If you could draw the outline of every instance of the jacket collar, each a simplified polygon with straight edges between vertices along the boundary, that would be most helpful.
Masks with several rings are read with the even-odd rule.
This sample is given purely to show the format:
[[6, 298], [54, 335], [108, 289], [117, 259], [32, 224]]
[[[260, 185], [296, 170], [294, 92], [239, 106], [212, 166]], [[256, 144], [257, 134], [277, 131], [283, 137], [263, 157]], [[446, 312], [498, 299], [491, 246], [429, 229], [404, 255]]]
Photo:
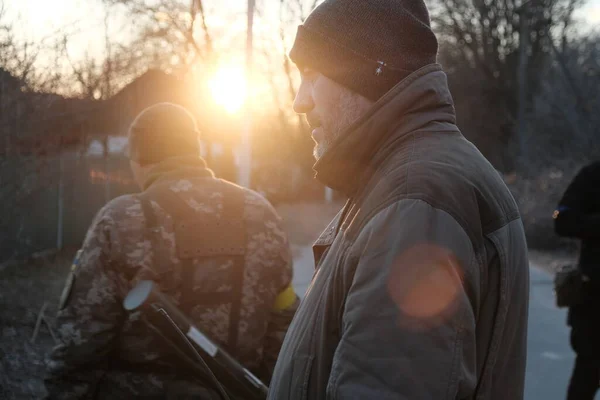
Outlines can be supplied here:
[[384, 160], [397, 149], [397, 145], [409, 134], [424, 129], [442, 131], [456, 131], [456, 119], [453, 101], [448, 87], [446, 75], [439, 64], [432, 64], [415, 72], [399, 83], [378, 101], [373, 106], [367, 113], [346, 130], [333, 144], [331, 149], [321, 157], [314, 166], [316, 178], [324, 184], [351, 197], [365, 179], [370, 178]]
[[167, 181], [194, 178], [215, 178], [214, 173], [208, 168], [204, 159], [198, 156], [182, 156], [167, 159], [154, 166], [150, 171], [148, 177], [144, 183], [143, 189], [146, 190], [155, 184]]

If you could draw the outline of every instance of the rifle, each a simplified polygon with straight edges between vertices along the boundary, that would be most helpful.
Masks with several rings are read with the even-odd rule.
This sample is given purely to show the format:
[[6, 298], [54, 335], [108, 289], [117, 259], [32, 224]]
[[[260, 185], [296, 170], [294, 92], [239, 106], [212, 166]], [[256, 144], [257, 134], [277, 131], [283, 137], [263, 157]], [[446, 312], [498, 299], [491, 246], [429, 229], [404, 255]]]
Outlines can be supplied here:
[[[263, 400], [267, 398], [268, 387], [230, 355], [191, 323], [189, 318], [174, 305], [165, 294], [158, 289], [153, 281], [142, 281], [128, 293], [123, 303], [124, 308], [129, 311], [140, 309], [152, 329], [163, 338], [179, 357], [190, 366], [200, 379], [212, 383], [220, 394], [223, 399], [239, 398], [253, 400]], [[226, 382], [225, 386], [220, 382]]]

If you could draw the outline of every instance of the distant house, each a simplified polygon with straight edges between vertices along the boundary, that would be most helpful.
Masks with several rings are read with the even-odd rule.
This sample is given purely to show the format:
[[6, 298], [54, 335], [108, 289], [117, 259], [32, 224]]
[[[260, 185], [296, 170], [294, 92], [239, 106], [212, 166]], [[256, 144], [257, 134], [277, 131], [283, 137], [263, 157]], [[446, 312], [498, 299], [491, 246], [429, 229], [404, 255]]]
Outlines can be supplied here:
[[96, 132], [113, 136], [125, 136], [132, 121], [143, 109], [160, 102], [173, 102], [191, 109], [191, 100], [184, 82], [176, 77], [158, 70], [150, 70], [145, 73], [130, 83], [109, 99], [105, 101], [102, 110], [96, 115], [94, 128]]
[[23, 82], [4, 70], [0, 68], [0, 134], [2, 141], [1, 153], [7, 156], [36, 155], [54, 153], [70, 147], [80, 142], [86, 119], [86, 114], [93, 108], [98, 106], [99, 102], [89, 100], [68, 98], [52, 93], [43, 93], [32, 90]]
[[[68, 154], [72, 157], [84, 156], [96, 159], [108, 156], [112, 158], [122, 158], [126, 154], [127, 144], [126, 136], [131, 123], [140, 112], [151, 105], [162, 102], [171, 102], [184, 106], [196, 116], [202, 133], [203, 155], [218, 176], [236, 181], [236, 172], [235, 147], [228, 143], [214, 139], [226, 140], [230, 135], [207, 125], [212, 110], [201, 106], [198, 94], [191, 90], [188, 83], [174, 76], [158, 70], [149, 70], [131, 82], [110, 98], [103, 100], [72, 98], [67, 98], [54, 94], [32, 94], [37, 112], [34, 118], [21, 118], [30, 125], [27, 130], [32, 134], [20, 135], [18, 142], [21, 153], [46, 156], [61, 153]], [[127, 174], [123, 169], [129, 168], [124, 164], [111, 162], [106, 164], [107, 174]], [[215, 136], [211, 137], [211, 131], [217, 132]], [[227, 122], [217, 118], [219, 123]]]
[[2, 68], [0, 68], [0, 102], [6, 102], [6, 95], [11, 95], [16, 92], [21, 90], [24, 85], [22, 81], [10, 74], [9, 72]]
[[221, 142], [214, 143], [215, 138], [210, 136], [210, 128], [205, 125], [206, 114], [211, 112], [205, 107], [201, 107], [200, 100], [197, 93], [190, 89], [189, 83], [171, 75], [158, 70], [149, 70], [126, 86], [108, 100], [103, 101], [102, 107], [89, 117], [88, 141], [87, 154], [97, 156], [104, 154], [104, 142], [108, 143], [108, 154], [122, 154], [126, 149], [126, 135], [131, 124], [137, 115], [144, 109], [154, 104], [162, 102], [169, 102], [182, 105], [195, 115], [202, 133], [203, 147], [203, 155], [207, 160], [211, 168], [221, 177], [236, 180], [234, 156], [231, 152], [231, 148]]
[[[113, 142], [113, 151], [117, 143], [124, 143], [117, 137], [125, 137], [129, 127], [137, 115], [147, 107], [160, 102], [172, 102], [193, 110], [193, 101], [188, 89], [183, 81], [174, 76], [158, 70], [149, 70], [127, 85], [112, 97], [102, 102], [102, 106], [95, 111], [88, 119], [88, 133], [90, 146], [95, 140], [104, 143], [106, 137], [110, 137], [109, 142]], [[93, 152], [97, 152], [97, 142], [94, 148], [89, 149]]]
[[4, 156], [14, 151], [14, 140], [19, 137], [18, 132], [20, 129], [28, 108], [26, 102], [27, 98], [24, 92], [25, 84], [17, 78], [4, 69], [0, 68], [0, 154]]
[[[106, 140], [108, 147], [108, 155], [122, 155], [126, 153], [128, 142], [127, 137], [123, 136], [107, 136]], [[104, 142], [95, 139], [88, 143], [90, 144], [87, 146], [86, 155], [88, 156], [103, 157], [105, 153]]]

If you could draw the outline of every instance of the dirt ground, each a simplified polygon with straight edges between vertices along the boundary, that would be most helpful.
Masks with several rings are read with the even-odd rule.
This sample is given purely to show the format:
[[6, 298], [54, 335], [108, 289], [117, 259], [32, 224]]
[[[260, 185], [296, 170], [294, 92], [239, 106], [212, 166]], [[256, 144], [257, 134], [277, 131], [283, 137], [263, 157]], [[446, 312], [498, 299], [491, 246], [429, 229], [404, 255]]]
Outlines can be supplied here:
[[[45, 302], [49, 303], [45, 313], [51, 324], [65, 279], [76, 249], [70, 249], [57, 254], [46, 254], [24, 263], [0, 266], [0, 400], [22, 400], [39, 399], [44, 393], [42, 378], [45, 370], [44, 357], [53, 345], [54, 341], [47, 327], [42, 324], [35, 342], [31, 341], [39, 311]], [[327, 225], [341, 207], [341, 203], [326, 206], [311, 204], [281, 205], [278, 210], [284, 221], [293, 250], [310, 245]], [[575, 261], [571, 254], [557, 253], [553, 254], [533, 251], [530, 254], [533, 263], [552, 272], [563, 264]]]
[[56, 306], [75, 251], [67, 250], [57, 255], [40, 257], [26, 263], [7, 265], [0, 268], [0, 400], [25, 400], [42, 398], [44, 391], [41, 378], [44, 372], [44, 356], [53, 345], [53, 339], [46, 325], [41, 325], [35, 342], [31, 341], [39, 312], [45, 302], [50, 303], [44, 313], [51, 324], [56, 311]]

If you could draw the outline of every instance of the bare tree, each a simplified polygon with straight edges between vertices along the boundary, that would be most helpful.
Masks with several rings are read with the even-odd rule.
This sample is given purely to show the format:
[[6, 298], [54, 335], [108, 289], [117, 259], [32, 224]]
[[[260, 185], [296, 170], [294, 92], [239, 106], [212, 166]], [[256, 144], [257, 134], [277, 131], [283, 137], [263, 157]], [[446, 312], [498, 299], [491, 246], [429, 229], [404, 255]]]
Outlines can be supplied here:
[[532, 144], [534, 158], [542, 162], [550, 160], [556, 162], [577, 153], [583, 159], [591, 160], [600, 157], [600, 146], [597, 142], [597, 136], [600, 131], [600, 115], [595, 110], [600, 109], [600, 45], [598, 33], [584, 37], [579, 37], [562, 44], [554, 54], [551, 66], [544, 75], [540, 91], [533, 101], [532, 123], [536, 128], [535, 140]]
[[209, 62], [213, 54], [213, 40], [207, 24], [207, 18], [203, 0], [161, 0], [157, 1], [139, 0], [104, 0], [105, 4], [112, 7], [117, 7], [125, 12], [137, 26], [138, 36], [128, 47], [135, 50], [137, 58], [145, 58], [144, 62], [166, 71], [186, 72], [199, 61]]
[[58, 65], [63, 53], [64, 37], [68, 38], [70, 29], [66, 27], [50, 34], [41, 40], [30, 40], [16, 33], [15, 26], [20, 20], [9, 20], [0, 1], [0, 180], [2, 184], [0, 191], [0, 200], [10, 212], [0, 213], [0, 257], [4, 258], [18, 254], [31, 248], [31, 239], [32, 227], [27, 225], [27, 219], [32, 213], [32, 201], [38, 193], [55, 184], [48, 174], [47, 154], [58, 150], [62, 144], [72, 140], [64, 134], [56, 123], [64, 109], [64, 98], [51, 92], [59, 90], [66, 80], [60, 70], [53, 68]]
[[[441, 42], [440, 58], [449, 73], [454, 92], [457, 96], [457, 108], [463, 113], [461, 123], [470, 136], [501, 169], [513, 169], [515, 160], [514, 156], [526, 141], [521, 138], [531, 133], [531, 128], [525, 129], [518, 123], [529, 118], [532, 100], [540, 91], [543, 73], [551, 65], [553, 36], [558, 36], [565, 43], [574, 10], [581, 4], [581, 0], [510, 0], [502, 1], [480, 0], [433, 0], [432, 5], [432, 20]], [[516, 140], [521, 139], [520, 146]], [[502, 152], [498, 148], [508, 150]]]
[[[275, 61], [274, 65], [279, 65], [282, 70], [278, 73], [283, 75], [286, 89], [277, 99], [280, 120], [287, 122], [285, 129], [291, 138], [292, 147], [303, 150], [294, 152], [297, 162], [310, 172], [313, 163], [312, 152], [313, 143], [308, 132], [308, 126], [304, 117], [296, 114], [297, 123], [291, 125], [289, 115], [295, 116], [292, 105], [296, 96], [299, 83], [298, 74], [288, 55], [290, 49], [289, 45], [296, 33], [296, 28], [307, 18], [309, 14], [322, 0], [280, 0], [279, 19], [280, 19], [279, 34], [281, 57], [280, 63]], [[281, 91], [271, 80], [274, 92]]]
[[297, 84], [294, 79], [293, 68], [288, 57], [289, 50], [287, 44], [290, 40], [289, 36], [297, 34], [295, 28], [304, 21], [309, 14], [322, 0], [280, 0], [280, 27], [279, 32], [283, 50], [283, 68], [288, 80], [288, 87], [290, 98], [292, 102], [296, 95]]

